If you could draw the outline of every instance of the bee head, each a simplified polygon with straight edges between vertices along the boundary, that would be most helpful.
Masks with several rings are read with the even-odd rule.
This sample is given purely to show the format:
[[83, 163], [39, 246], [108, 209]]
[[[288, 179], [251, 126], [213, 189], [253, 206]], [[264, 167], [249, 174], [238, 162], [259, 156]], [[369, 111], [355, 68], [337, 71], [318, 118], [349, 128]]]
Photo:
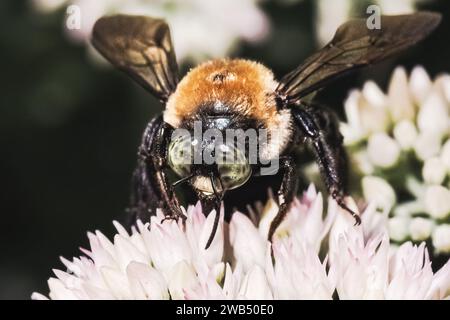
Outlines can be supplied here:
[[214, 190], [223, 191], [237, 188], [244, 184], [250, 178], [252, 171], [247, 149], [248, 141], [241, 143], [234, 137], [230, 136], [233, 132], [229, 125], [232, 120], [228, 117], [212, 117], [205, 123], [195, 123], [193, 130], [182, 129], [180, 130], [175, 130], [168, 147], [168, 162], [170, 167], [176, 174], [182, 178], [187, 177], [192, 177], [189, 181], [195, 189], [204, 193], [214, 193]]

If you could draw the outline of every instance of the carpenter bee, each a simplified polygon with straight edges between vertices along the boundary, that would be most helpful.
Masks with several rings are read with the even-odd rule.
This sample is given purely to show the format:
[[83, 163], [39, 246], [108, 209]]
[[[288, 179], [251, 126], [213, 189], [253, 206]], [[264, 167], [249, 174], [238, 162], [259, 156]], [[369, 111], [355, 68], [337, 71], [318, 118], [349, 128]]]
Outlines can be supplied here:
[[[221, 59], [205, 62], [192, 69], [180, 80], [168, 25], [163, 20], [142, 16], [118, 15], [100, 18], [93, 28], [92, 42], [96, 49], [115, 66], [129, 75], [165, 105], [164, 112], [150, 121], [145, 129], [138, 153], [138, 164], [133, 176], [133, 188], [130, 211], [135, 219], [147, 220], [160, 207], [169, 219], [185, 219], [174, 187], [184, 181], [190, 185], [200, 201], [205, 213], [216, 209], [215, 222], [206, 247], [211, 244], [217, 228], [221, 203], [226, 191], [240, 187], [252, 177], [260, 176], [269, 161], [276, 159], [282, 178], [278, 193], [279, 211], [271, 225], [268, 236], [270, 240], [285, 216], [295, 195], [298, 178], [292, 152], [301, 143], [311, 147], [329, 193], [334, 200], [360, 223], [360, 217], [346, 205], [345, 175], [346, 163], [342, 140], [334, 114], [327, 109], [308, 103], [305, 97], [321, 88], [344, 73], [382, 60], [406, 49], [427, 36], [438, 24], [441, 18], [437, 13], [419, 12], [411, 15], [381, 16], [381, 29], [368, 29], [365, 18], [350, 20], [339, 27], [331, 41], [280, 80], [276, 80], [271, 70], [257, 62], [240, 59]], [[242, 129], [265, 130], [266, 140], [246, 141], [243, 148], [237, 148], [235, 140], [220, 143], [213, 135], [194, 137], [185, 134], [173, 135], [176, 130], [192, 133], [198, 123], [201, 133], [211, 130], [221, 133]], [[194, 161], [195, 155], [206, 151], [213, 156], [213, 161]], [[252, 156], [246, 147], [258, 147], [256, 159], [249, 160]], [[168, 177], [169, 170], [181, 178], [173, 184]], [[223, 154], [231, 155], [232, 161], [223, 161]]]

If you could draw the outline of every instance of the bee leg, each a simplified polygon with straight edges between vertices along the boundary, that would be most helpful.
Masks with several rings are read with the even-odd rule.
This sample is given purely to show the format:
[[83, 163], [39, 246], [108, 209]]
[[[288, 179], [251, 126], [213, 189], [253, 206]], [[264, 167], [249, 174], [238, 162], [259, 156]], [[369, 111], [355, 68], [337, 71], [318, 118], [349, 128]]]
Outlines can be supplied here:
[[297, 191], [298, 178], [297, 173], [297, 169], [292, 157], [287, 156], [280, 158], [280, 168], [283, 172], [283, 176], [280, 188], [278, 192], [278, 198], [279, 210], [275, 218], [271, 223], [269, 230], [268, 236], [268, 240], [271, 241], [274, 234], [276, 230], [281, 223], [285, 217], [289, 209], [292, 202]]
[[167, 166], [166, 159], [166, 151], [172, 129], [165, 123], [161, 115], [151, 120], [144, 133], [141, 145], [138, 154], [139, 158], [137, 167], [133, 175], [131, 200], [131, 204], [129, 210], [132, 225], [138, 219], [145, 221], [149, 221], [151, 215], [155, 215], [157, 207], [162, 209], [165, 214], [167, 219], [176, 219], [180, 218], [185, 219], [185, 216], [182, 214], [178, 200], [171, 184], [170, 184], [164, 171]]
[[323, 107], [317, 106], [311, 107], [307, 105], [302, 108], [297, 107], [291, 109], [294, 120], [301, 133], [312, 148], [322, 176], [325, 182], [328, 191], [331, 196], [338, 204], [341, 207], [352, 215], [355, 220], [355, 224], [360, 224], [361, 220], [358, 214], [349, 208], [346, 204], [345, 199], [346, 195], [345, 188], [345, 180], [347, 175], [346, 158], [346, 154], [343, 145], [343, 138], [339, 130], [337, 119], [333, 112]]

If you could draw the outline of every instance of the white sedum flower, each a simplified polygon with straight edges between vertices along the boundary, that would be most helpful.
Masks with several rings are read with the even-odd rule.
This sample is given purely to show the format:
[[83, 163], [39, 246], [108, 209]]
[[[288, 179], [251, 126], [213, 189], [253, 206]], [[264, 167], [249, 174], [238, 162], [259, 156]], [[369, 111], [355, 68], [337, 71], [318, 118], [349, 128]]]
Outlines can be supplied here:
[[366, 137], [372, 133], [385, 131], [389, 124], [389, 116], [386, 104], [386, 98], [374, 82], [369, 82], [365, 84], [362, 92], [355, 90], [351, 91], [344, 104], [344, 108], [348, 119], [346, 131], [348, 133], [343, 137], [347, 140], [346, 144], [350, 145], [355, 143]]
[[340, 299], [383, 299], [385, 296], [385, 291], [388, 279], [388, 268], [389, 240], [387, 236], [379, 235], [365, 242], [361, 231], [356, 231], [348, 233], [335, 235], [337, 243], [336, 249], [331, 252], [333, 256], [333, 262], [330, 272], [336, 282], [336, 289]]
[[[278, 207], [272, 198], [262, 213], [262, 219], [253, 221], [239, 212], [234, 214], [228, 227], [224, 222], [222, 213], [220, 219], [220, 226], [210, 248], [204, 249], [215, 215], [214, 211], [205, 218], [199, 206], [191, 206], [186, 210], [187, 222], [164, 221], [161, 212], [153, 217], [150, 224], [139, 223], [128, 234], [120, 224], [115, 223], [117, 232], [112, 243], [101, 232], [89, 233], [90, 250], [82, 249], [84, 256], [71, 260], [61, 259], [68, 271], [53, 270], [56, 277], [48, 280], [50, 299], [330, 299], [336, 295], [341, 299], [396, 299], [400, 298], [423, 299], [447, 299], [450, 286], [450, 262], [433, 275], [424, 244], [417, 247], [407, 242], [395, 251], [390, 247], [384, 216], [376, 212], [372, 204], [362, 214], [362, 224], [355, 227], [353, 218], [333, 201], [329, 202], [327, 217], [323, 219], [323, 203], [321, 195], [311, 186], [304, 195], [295, 201], [280, 232], [275, 235], [272, 244], [266, 240], [267, 226]], [[319, 254], [319, 247], [328, 247], [323, 260]], [[33, 299], [48, 299], [44, 295], [33, 293]], [[349, 199], [349, 205], [356, 210], [355, 204]], [[328, 246], [321, 245], [327, 236]]]
[[423, 241], [429, 238], [431, 235], [434, 225], [433, 221], [430, 219], [419, 217], [417, 217], [412, 219], [409, 225], [409, 233], [411, 236], [412, 240], [417, 241]]
[[422, 66], [416, 66], [411, 72], [409, 83], [410, 91], [413, 97], [416, 104], [419, 105], [423, 104], [428, 95], [429, 92], [432, 86], [432, 81], [426, 71]]
[[388, 226], [389, 233], [391, 240], [398, 242], [402, 242], [406, 240], [408, 238], [409, 232], [410, 217], [400, 216], [396, 216], [389, 219]]
[[393, 121], [396, 122], [403, 120], [410, 120], [414, 119], [415, 113], [415, 108], [412, 95], [409, 90], [408, 78], [406, 71], [403, 67], [397, 67], [394, 71], [390, 80], [388, 88], [388, 96], [390, 112]]
[[389, 210], [393, 207], [396, 201], [396, 195], [394, 190], [388, 182], [381, 178], [374, 176], [365, 176], [362, 180], [362, 187], [364, 196], [367, 200], [376, 204], [381, 208]]
[[[360, 190], [367, 202], [373, 202], [380, 208], [390, 211], [389, 229], [391, 240], [400, 243], [409, 239], [416, 241], [429, 240], [432, 236], [435, 225], [437, 229], [440, 224], [450, 222], [450, 191], [448, 181], [450, 170], [450, 77], [447, 73], [439, 76], [432, 80], [423, 67], [417, 66], [411, 72], [409, 78], [404, 68], [396, 68], [390, 80], [387, 94], [382, 93], [372, 81], [368, 81], [361, 90], [352, 90], [344, 104], [347, 121], [341, 125], [344, 141], [348, 148], [353, 170], [360, 180]], [[386, 113], [388, 117], [380, 116], [380, 110]], [[436, 249], [436, 253], [444, 251]], [[366, 117], [367, 110], [371, 110]]]
[[441, 146], [441, 137], [440, 133], [432, 131], [423, 131], [419, 133], [419, 134], [414, 145], [414, 150], [416, 155], [419, 160], [424, 161], [439, 154]]
[[433, 245], [439, 253], [446, 253], [446, 254], [450, 253], [450, 224], [442, 224], [435, 228], [434, 233], [433, 231], [432, 239]]
[[403, 150], [408, 150], [412, 148], [417, 138], [418, 133], [416, 128], [413, 122], [409, 120], [403, 120], [395, 124], [393, 131], [393, 135]]
[[432, 132], [437, 135], [443, 136], [448, 132], [449, 126], [448, 120], [449, 118], [449, 112], [447, 103], [441, 93], [436, 90], [432, 90], [423, 103], [418, 113], [417, 118], [417, 122], [419, 130], [425, 132]]
[[450, 190], [444, 186], [436, 185], [432, 185], [427, 188], [425, 195], [425, 207], [428, 213], [434, 218], [439, 219], [443, 219], [449, 216], [450, 212]]
[[371, 135], [368, 141], [368, 147], [367, 147], [369, 159], [374, 165], [383, 168], [389, 168], [395, 165], [399, 159], [400, 153], [400, 147], [396, 141], [385, 133], [377, 133], [372, 135]]
[[386, 299], [419, 299], [442, 298], [442, 295], [446, 295], [448, 288], [442, 290], [440, 287], [442, 280], [435, 276], [432, 271], [431, 264], [427, 250], [424, 242], [419, 246], [415, 246], [408, 242], [398, 248], [395, 255], [390, 260], [389, 284], [386, 293]]
[[265, 38], [269, 30], [269, 22], [265, 14], [258, 6], [258, 0], [221, 0], [217, 1], [187, 0], [98, 0], [94, 1], [88, 0], [33, 0], [36, 9], [45, 12], [53, 11], [63, 6], [75, 5], [80, 9], [81, 19], [81, 29], [65, 30], [71, 40], [87, 44], [95, 21], [101, 16], [120, 13], [125, 14], [146, 15], [164, 18], [169, 24], [177, 58], [181, 61], [188, 59], [199, 61], [209, 57], [224, 57], [232, 50], [238, 40], [243, 40], [251, 42], [258, 42]]
[[442, 160], [438, 157], [433, 157], [435, 158], [430, 158], [426, 160], [422, 169], [422, 174], [424, 181], [428, 184], [435, 184], [440, 185], [444, 180], [447, 174], [447, 171], [445, 165]]

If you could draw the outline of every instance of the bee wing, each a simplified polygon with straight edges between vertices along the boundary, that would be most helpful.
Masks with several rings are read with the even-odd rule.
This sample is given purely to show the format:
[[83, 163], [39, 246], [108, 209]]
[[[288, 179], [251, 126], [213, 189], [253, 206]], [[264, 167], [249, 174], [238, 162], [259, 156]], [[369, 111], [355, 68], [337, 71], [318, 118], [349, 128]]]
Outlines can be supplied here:
[[95, 48], [108, 60], [115, 66], [129, 75], [143, 87], [152, 93], [162, 101], [166, 101], [170, 95], [175, 90], [178, 80], [178, 68], [171, 40], [169, 27], [164, 20], [141, 16], [119, 15], [100, 18], [94, 25], [91, 41]]
[[332, 40], [322, 49], [310, 57], [302, 64], [282, 78], [277, 88], [277, 92], [287, 104], [297, 103], [301, 98], [322, 87], [329, 81], [334, 79], [346, 72], [380, 61], [409, 47], [424, 38], [439, 24], [441, 17], [439, 13], [419, 12], [409, 15], [387, 16], [381, 16], [381, 29], [369, 29], [366, 24], [366, 19], [357, 19], [351, 20], [341, 25], [336, 32]]

